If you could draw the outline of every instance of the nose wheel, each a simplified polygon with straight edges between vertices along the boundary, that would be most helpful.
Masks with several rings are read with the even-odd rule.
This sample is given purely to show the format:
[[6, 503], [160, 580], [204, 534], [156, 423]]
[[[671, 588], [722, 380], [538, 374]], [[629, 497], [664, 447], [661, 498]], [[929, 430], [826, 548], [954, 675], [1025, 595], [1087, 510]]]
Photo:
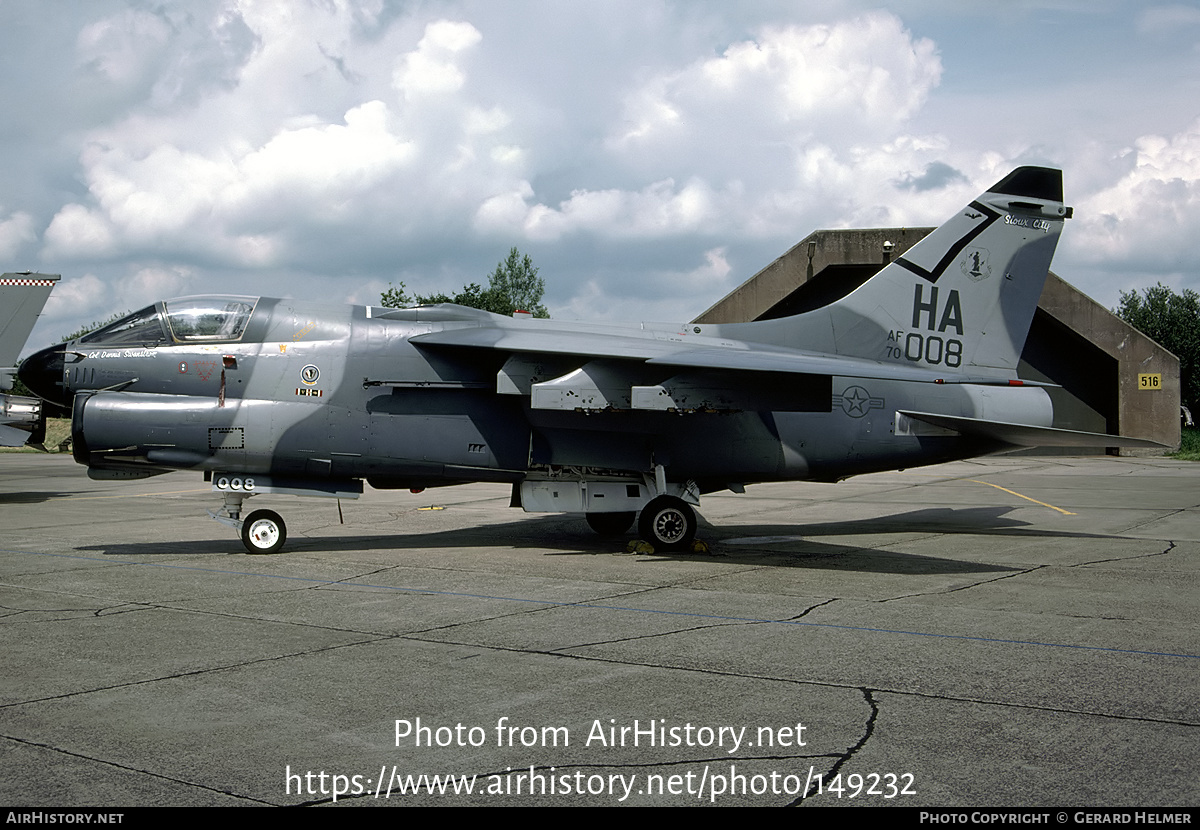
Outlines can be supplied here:
[[250, 554], [272, 554], [277, 552], [283, 547], [287, 537], [286, 524], [280, 515], [274, 511], [265, 509], [252, 511], [242, 516], [242, 506], [244, 501], [254, 495], [254, 492], [236, 491], [223, 491], [224, 504], [220, 512], [208, 511], [209, 517], [238, 532], [245, 548]]
[[257, 510], [250, 513], [242, 522], [241, 539], [248, 552], [255, 554], [272, 554], [278, 552], [283, 546], [286, 540], [286, 526], [281, 516], [272, 510]]

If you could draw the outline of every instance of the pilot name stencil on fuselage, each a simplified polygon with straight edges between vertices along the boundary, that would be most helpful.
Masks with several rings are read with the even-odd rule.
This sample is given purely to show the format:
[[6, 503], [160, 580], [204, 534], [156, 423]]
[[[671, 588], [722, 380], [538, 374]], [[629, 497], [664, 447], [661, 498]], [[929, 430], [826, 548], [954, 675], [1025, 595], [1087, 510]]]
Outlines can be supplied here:
[[102, 359], [135, 358], [158, 358], [158, 350], [141, 348], [142, 349], [129, 349], [110, 351], [109, 350], [84, 353], [86, 357]]
[[925, 300], [923, 283], [914, 283], [912, 325], [914, 329], [921, 328], [938, 334], [925, 334], [900, 330], [888, 331], [888, 344], [885, 348], [887, 357], [897, 360], [904, 359], [914, 362], [922, 362], [932, 365], [945, 365], [951, 368], [958, 368], [962, 363], [963, 343], [959, 338], [942, 336], [949, 330], [961, 336], [964, 332], [963, 315], [958, 289], [950, 289], [939, 316], [939, 288], [931, 285], [929, 300]]

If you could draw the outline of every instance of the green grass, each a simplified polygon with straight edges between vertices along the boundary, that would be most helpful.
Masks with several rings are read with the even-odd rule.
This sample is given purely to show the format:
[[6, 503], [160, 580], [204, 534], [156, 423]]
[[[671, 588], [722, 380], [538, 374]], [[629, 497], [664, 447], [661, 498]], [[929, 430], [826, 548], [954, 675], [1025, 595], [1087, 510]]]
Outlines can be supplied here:
[[1169, 457], [1184, 460], [1200, 461], [1200, 428], [1192, 427], [1184, 427], [1182, 431], [1180, 451], [1168, 455]]

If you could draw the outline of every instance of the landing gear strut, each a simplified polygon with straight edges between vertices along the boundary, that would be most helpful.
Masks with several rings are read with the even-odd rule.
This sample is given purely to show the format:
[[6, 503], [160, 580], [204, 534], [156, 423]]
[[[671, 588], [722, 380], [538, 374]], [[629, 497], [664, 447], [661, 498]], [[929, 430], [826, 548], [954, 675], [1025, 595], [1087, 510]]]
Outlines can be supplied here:
[[214, 491], [222, 495], [224, 502], [219, 512], [208, 511], [209, 516], [235, 531], [240, 537], [247, 551], [252, 554], [272, 554], [281, 550], [287, 539], [287, 528], [281, 516], [273, 510], [256, 510], [244, 515], [242, 509], [245, 500], [259, 494], [266, 494], [321, 497], [333, 499], [358, 499], [364, 490], [362, 480], [340, 480], [322, 481], [255, 474], [215, 472], [207, 476], [212, 482]]
[[224, 503], [220, 512], [208, 511], [210, 517], [238, 532], [247, 551], [252, 554], [272, 554], [278, 552], [283, 546], [287, 537], [286, 525], [279, 514], [271, 510], [255, 510], [242, 518], [242, 505], [245, 499], [249, 498], [255, 493], [247, 492], [227, 492], [223, 493]]

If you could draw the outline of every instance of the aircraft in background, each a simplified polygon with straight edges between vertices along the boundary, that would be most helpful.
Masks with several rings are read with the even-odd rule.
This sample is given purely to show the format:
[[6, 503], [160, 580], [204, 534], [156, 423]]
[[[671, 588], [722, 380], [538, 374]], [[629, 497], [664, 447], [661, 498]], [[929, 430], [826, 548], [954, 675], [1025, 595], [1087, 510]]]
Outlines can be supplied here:
[[71, 406], [74, 456], [95, 479], [137, 479], [173, 470], [201, 470], [225, 502], [213, 517], [239, 530], [249, 552], [275, 552], [286, 540], [286, 524], [275, 510], [242, 511], [244, 499], [270, 492], [356, 498], [364, 486], [412, 489], [481, 481], [512, 483], [514, 504], [532, 512], [581, 512], [600, 534], [624, 534], [637, 517], [639, 535], [659, 550], [685, 548], [695, 536], [700, 495], [759, 482], [790, 480], [836, 481], [857, 474], [932, 464], [1027, 446], [1159, 446], [1153, 442], [1050, 428], [1054, 412], [1043, 383], [1017, 379], [1018, 362], [1063, 224], [1068, 217], [1059, 170], [1022, 166], [857, 289], [827, 306], [786, 318], [738, 324], [600, 325], [497, 315], [450, 304], [394, 309], [255, 297], [207, 296], [160, 301], [88, 335], [29, 357], [20, 369], [21, 380], [45, 399]]
[[[0, 275], [0, 368], [0, 377], [0, 389], [5, 393], [11, 390], [18, 357], [55, 284], [59, 281], [60, 276], [28, 272], [13, 272]], [[0, 446], [17, 447], [29, 442], [40, 443], [45, 439], [45, 422], [40, 399], [0, 393]]]

